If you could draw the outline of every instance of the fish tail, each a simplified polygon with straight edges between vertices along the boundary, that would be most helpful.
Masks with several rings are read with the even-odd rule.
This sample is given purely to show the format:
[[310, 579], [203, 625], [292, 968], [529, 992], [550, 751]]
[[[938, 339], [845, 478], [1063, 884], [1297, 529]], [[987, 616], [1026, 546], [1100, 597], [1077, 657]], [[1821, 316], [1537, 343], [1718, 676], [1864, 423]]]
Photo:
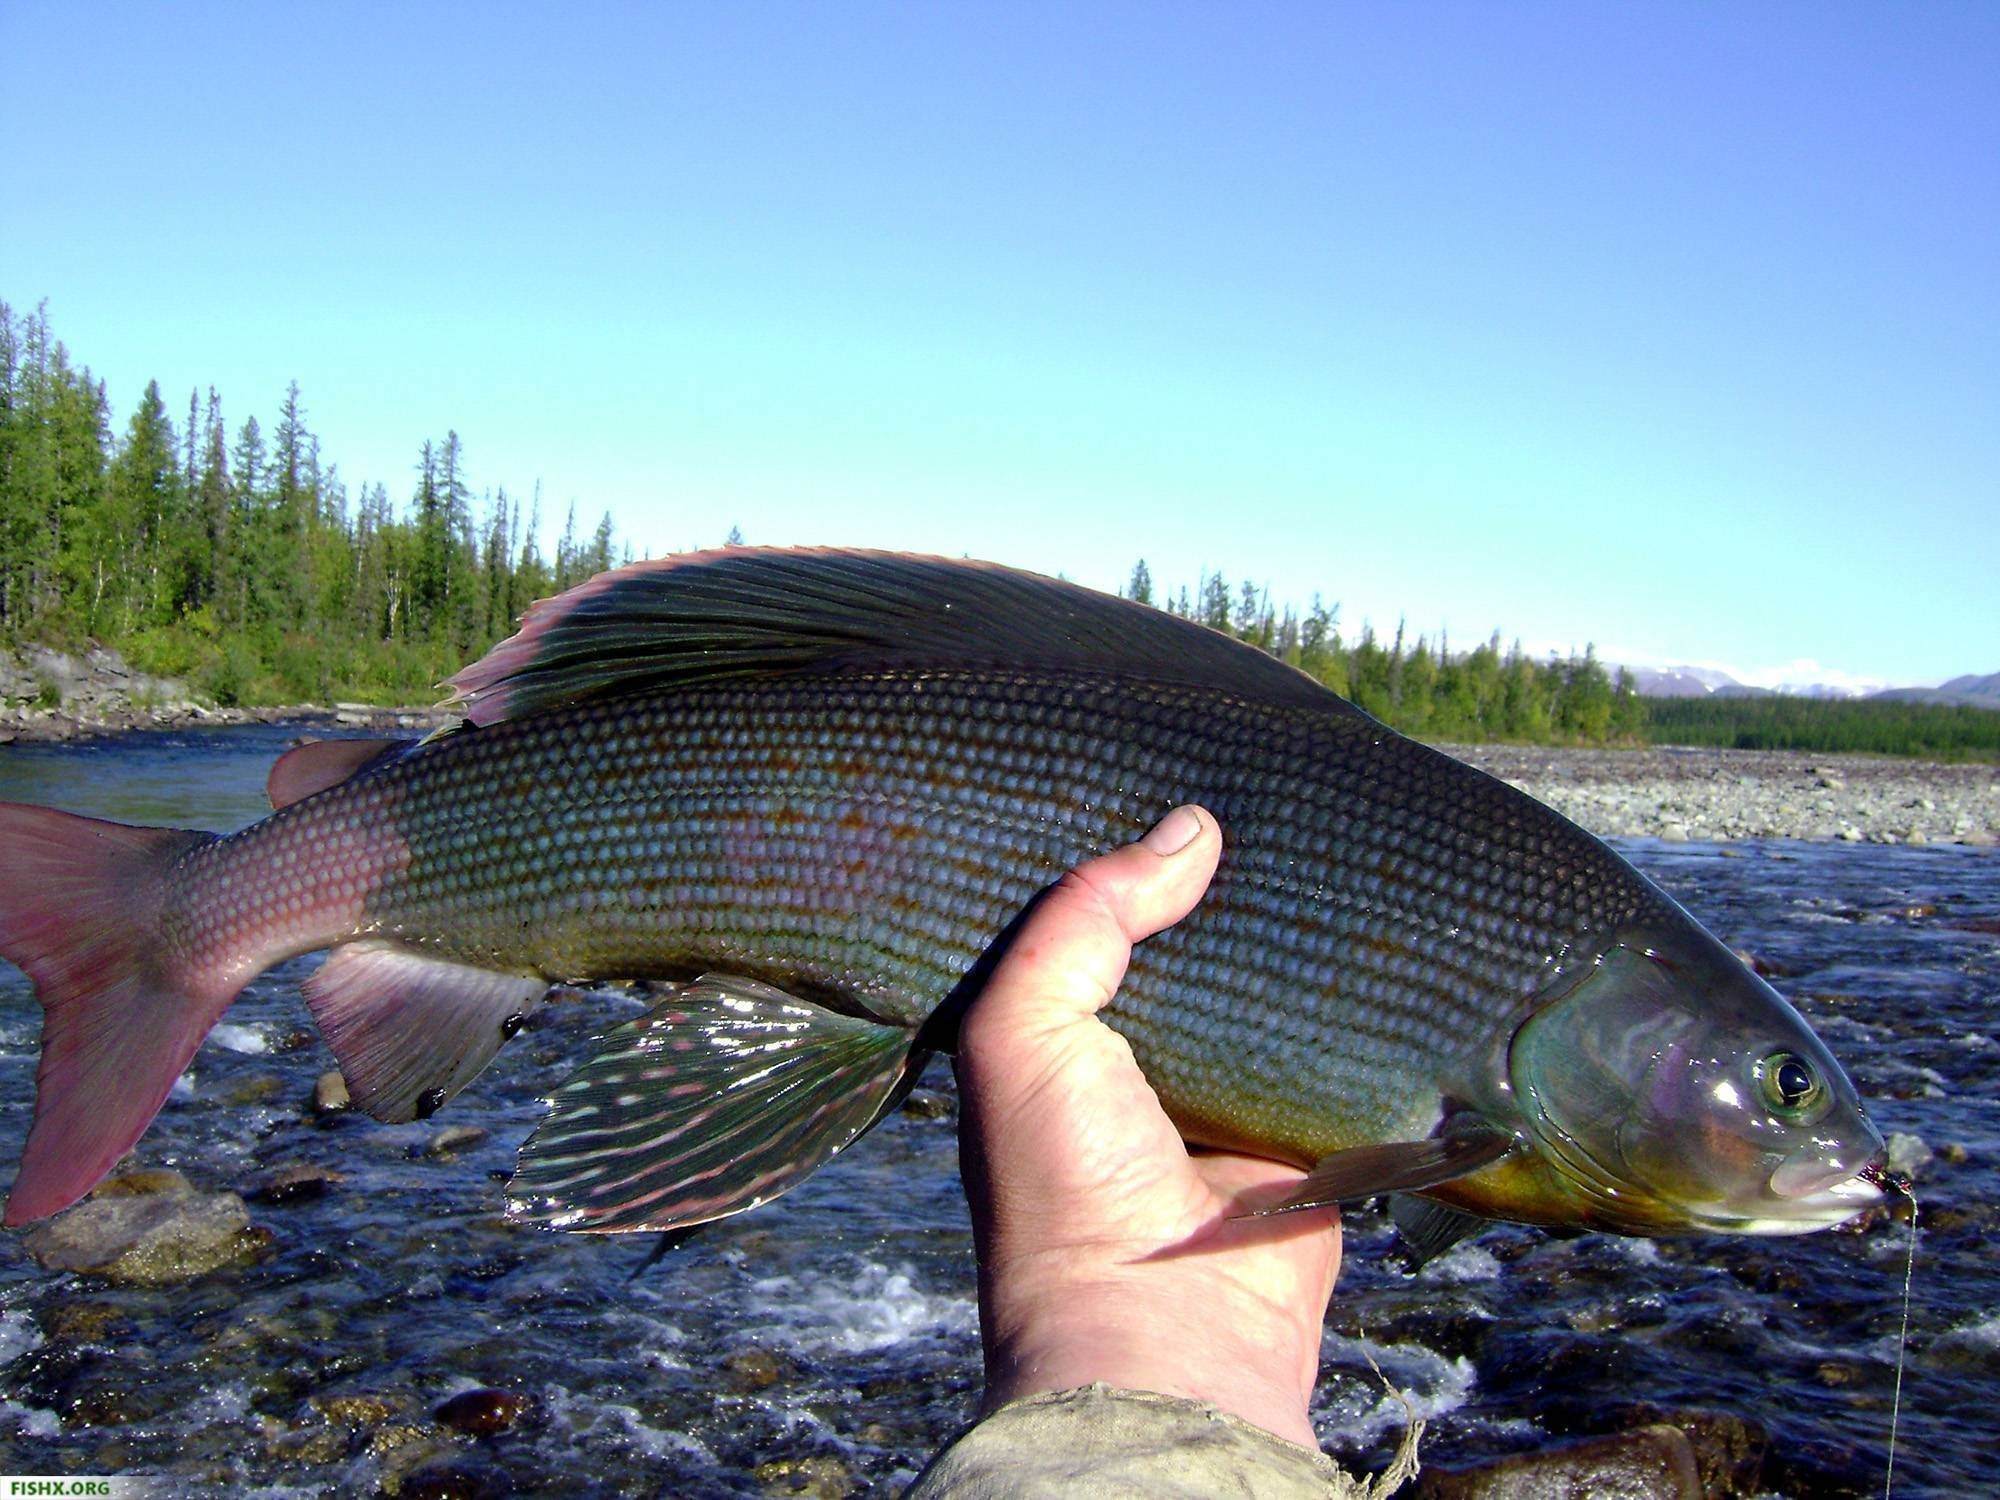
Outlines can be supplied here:
[[193, 980], [164, 932], [170, 873], [177, 858], [217, 836], [192, 830], [133, 827], [26, 805], [0, 803], [0, 954], [27, 972], [44, 1011], [35, 1115], [3, 1219], [9, 1227], [40, 1219], [72, 1204], [104, 1177], [149, 1125], [201, 1041], [240, 987], [241, 979]]

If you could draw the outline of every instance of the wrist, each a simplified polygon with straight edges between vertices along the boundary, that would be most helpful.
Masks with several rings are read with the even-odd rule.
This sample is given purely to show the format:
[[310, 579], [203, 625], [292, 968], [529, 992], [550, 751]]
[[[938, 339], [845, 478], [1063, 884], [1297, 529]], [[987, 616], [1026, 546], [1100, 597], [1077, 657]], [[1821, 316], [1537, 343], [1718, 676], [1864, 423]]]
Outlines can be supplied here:
[[1190, 1287], [1185, 1297], [1163, 1298], [1151, 1287], [1141, 1294], [1115, 1280], [1042, 1286], [1032, 1295], [989, 1296], [982, 1285], [982, 1315], [987, 1351], [987, 1410], [1031, 1396], [1101, 1383], [1121, 1390], [1150, 1391], [1203, 1403], [1289, 1441], [1318, 1451], [1307, 1408], [1317, 1369], [1317, 1337], [1308, 1352], [1298, 1349], [1302, 1332], [1288, 1319], [1279, 1327]]

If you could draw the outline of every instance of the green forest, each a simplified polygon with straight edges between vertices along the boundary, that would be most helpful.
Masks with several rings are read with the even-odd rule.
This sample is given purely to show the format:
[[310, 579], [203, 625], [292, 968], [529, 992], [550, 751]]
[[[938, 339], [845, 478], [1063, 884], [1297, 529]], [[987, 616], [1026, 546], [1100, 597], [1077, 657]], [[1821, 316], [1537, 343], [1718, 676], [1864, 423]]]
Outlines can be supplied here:
[[[119, 428], [106, 387], [53, 336], [45, 305], [23, 316], [0, 302], [0, 644], [109, 645], [142, 672], [179, 679], [219, 706], [352, 701], [400, 705], [432, 703], [444, 678], [509, 632], [525, 606], [632, 555], [616, 553], [611, 515], [580, 536], [573, 502], [552, 556], [543, 552], [540, 494], [475, 489], [457, 432], [416, 442], [407, 490], [395, 495], [380, 479], [350, 487], [311, 429], [298, 383], [287, 388], [267, 429], [251, 414], [230, 426], [216, 389], [190, 391], [179, 422], [155, 380]], [[1434, 741], [1611, 744], [1673, 743], [2000, 758], [2000, 713], [1929, 705], [1781, 699], [1647, 700], [1593, 654], [1535, 658], [1493, 636], [1467, 651], [1398, 629], [1386, 642], [1368, 626], [1344, 638], [1337, 604], [1275, 605], [1264, 588], [1211, 571], [1169, 593], [1139, 561], [1122, 593], [1234, 635], [1295, 665], [1403, 732]]]
[[1129, 597], [1232, 634], [1289, 662], [1404, 733], [1429, 740], [1466, 743], [1492, 741], [1588, 744], [1638, 743], [1644, 736], [1646, 706], [1622, 671], [1616, 681], [1588, 648], [1580, 655], [1534, 659], [1517, 644], [1503, 650], [1498, 632], [1471, 651], [1454, 654], [1446, 640], [1408, 639], [1402, 626], [1386, 644], [1366, 624], [1351, 642], [1339, 632], [1338, 608], [1316, 594], [1307, 610], [1273, 606], [1266, 591], [1247, 581], [1232, 587], [1221, 572], [1206, 572], [1192, 591], [1184, 585], [1168, 595], [1156, 587], [1147, 563], [1140, 560], [1122, 592]]
[[573, 505], [553, 558], [542, 552], [539, 495], [523, 501], [499, 487], [474, 498], [462, 444], [454, 431], [416, 445], [410, 491], [397, 497], [380, 480], [350, 488], [312, 431], [297, 383], [286, 391], [268, 430], [251, 414], [231, 428], [217, 390], [191, 391], [179, 424], [155, 381], [148, 384], [121, 430], [116, 430], [108, 391], [52, 334], [45, 306], [23, 316], [0, 302], [0, 635], [64, 647], [100, 640], [143, 672], [178, 677], [221, 706], [353, 700], [410, 705], [434, 701], [441, 679], [508, 632], [526, 605], [614, 563], [611, 517], [580, 538]]
[[1751, 749], [1786, 749], [1892, 755], [1912, 755], [1941, 760], [2000, 760], [2000, 712], [1974, 706], [1887, 700], [1833, 700], [1775, 696], [1757, 697], [1664, 698], [1647, 700], [1646, 737], [1651, 743]]

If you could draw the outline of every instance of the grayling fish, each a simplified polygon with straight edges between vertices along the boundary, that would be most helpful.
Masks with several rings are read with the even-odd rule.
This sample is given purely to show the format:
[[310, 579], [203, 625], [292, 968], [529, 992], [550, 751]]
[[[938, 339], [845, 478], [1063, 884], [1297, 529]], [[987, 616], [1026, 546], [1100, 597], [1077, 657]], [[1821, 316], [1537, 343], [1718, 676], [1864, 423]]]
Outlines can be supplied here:
[[1192, 917], [1141, 945], [1106, 1020], [1123, 1034], [1185, 1137], [1312, 1168], [1298, 1204], [1405, 1193], [1399, 1219], [1430, 1250], [1486, 1217], [1637, 1232], [1798, 1232], [1837, 1222], [1876, 1201], [1881, 1143], [1839, 1066], [1792, 1008], [1614, 851], [1525, 794], [1398, 734], [1271, 656], [1185, 621], [1072, 585], [976, 563], [855, 552], [730, 550], [626, 567], [534, 607], [518, 633], [456, 678], [464, 722], [421, 743], [334, 742], [295, 749], [272, 772], [273, 815], [234, 835], [123, 827], [25, 806], [0, 807], [0, 950], [30, 974], [46, 1012], [36, 1114], [6, 1221], [50, 1214], [83, 1195], [140, 1136], [207, 1031], [248, 979], [287, 956], [331, 948], [305, 995], [361, 1106], [385, 1121], [429, 1114], [473, 1078], [555, 982], [641, 977], [699, 981], [625, 1027], [557, 1095], [512, 1184], [518, 1214], [588, 1230], [673, 1229], [754, 1206], [790, 1188], [881, 1118], [940, 1047], [1000, 934], [1060, 871], [1134, 838], [1173, 805], [1199, 801], [1219, 818], [1227, 844], [1213, 887]]

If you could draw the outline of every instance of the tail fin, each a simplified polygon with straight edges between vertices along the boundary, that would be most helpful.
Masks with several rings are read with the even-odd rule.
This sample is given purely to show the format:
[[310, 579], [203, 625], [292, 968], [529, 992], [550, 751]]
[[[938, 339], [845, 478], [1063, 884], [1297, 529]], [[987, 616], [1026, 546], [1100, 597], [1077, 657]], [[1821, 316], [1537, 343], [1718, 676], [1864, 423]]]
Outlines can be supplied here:
[[44, 1011], [35, 1116], [3, 1220], [9, 1227], [42, 1218], [72, 1204], [98, 1182], [145, 1131], [210, 1027], [235, 994], [194, 993], [176, 974], [161, 924], [168, 870], [175, 857], [216, 837], [212, 834], [178, 829], [132, 827], [25, 805], [0, 803], [0, 954], [28, 973]]

